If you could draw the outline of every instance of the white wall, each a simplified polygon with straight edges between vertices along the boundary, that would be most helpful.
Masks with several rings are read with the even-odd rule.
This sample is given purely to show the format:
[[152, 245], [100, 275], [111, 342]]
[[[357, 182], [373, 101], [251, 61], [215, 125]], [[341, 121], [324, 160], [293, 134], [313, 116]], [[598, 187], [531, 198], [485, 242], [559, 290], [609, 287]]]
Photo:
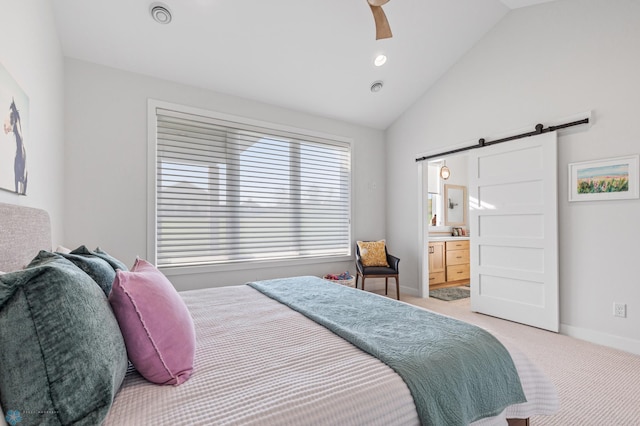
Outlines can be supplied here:
[[[24, 142], [27, 158], [28, 181], [26, 197], [7, 191], [0, 191], [0, 202], [29, 206], [45, 209], [50, 213], [52, 222], [52, 235], [54, 244], [61, 242], [63, 235], [64, 158], [63, 117], [63, 73], [64, 67], [62, 54], [57, 35], [50, 3], [37, 0], [22, 0], [18, 1], [0, 0], [0, 63], [9, 73], [29, 98], [29, 117], [20, 117], [29, 124]], [[9, 110], [9, 105], [0, 105], [0, 121], [3, 122]], [[13, 167], [13, 157], [0, 159], [1, 163], [0, 167]]]
[[[561, 331], [575, 336], [640, 353], [640, 268], [638, 244], [640, 240], [640, 200], [632, 200], [567, 203], [567, 163], [640, 153], [640, 129], [637, 124], [640, 114], [640, 2], [629, 0], [560, 0], [553, 2], [512, 11], [387, 130], [388, 207], [388, 237], [403, 259], [403, 280], [405, 285], [412, 283], [417, 289], [418, 273], [417, 244], [418, 211], [416, 154], [461, 144], [537, 123], [545, 123], [593, 109], [593, 125], [589, 130], [570, 133], [559, 137], [560, 301]], [[624, 319], [612, 317], [612, 305], [614, 301], [628, 304], [628, 317]]]
[[[147, 99], [151, 98], [350, 138], [354, 141], [353, 165], [354, 175], [353, 187], [354, 205], [353, 240], [385, 238], [385, 187], [384, 134], [380, 131], [276, 107], [76, 60], [65, 59], [66, 185], [66, 225], [65, 244], [72, 248], [84, 243], [92, 248], [98, 245], [130, 265], [137, 255], [146, 258], [147, 225]], [[222, 272], [211, 274], [172, 275], [170, 279], [179, 290], [213, 286], [241, 284], [251, 280], [306, 274], [320, 275], [348, 270], [355, 274], [354, 262], [340, 262]]]

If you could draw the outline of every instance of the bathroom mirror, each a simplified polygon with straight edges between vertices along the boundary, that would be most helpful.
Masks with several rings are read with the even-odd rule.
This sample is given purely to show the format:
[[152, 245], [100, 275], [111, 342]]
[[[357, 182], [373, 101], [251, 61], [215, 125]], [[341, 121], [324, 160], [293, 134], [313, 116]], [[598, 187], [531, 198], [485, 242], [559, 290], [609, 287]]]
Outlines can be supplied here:
[[465, 186], [444, 184], [444, 218], [446, 226], [466, 226], [467, 217], [467, 189]]

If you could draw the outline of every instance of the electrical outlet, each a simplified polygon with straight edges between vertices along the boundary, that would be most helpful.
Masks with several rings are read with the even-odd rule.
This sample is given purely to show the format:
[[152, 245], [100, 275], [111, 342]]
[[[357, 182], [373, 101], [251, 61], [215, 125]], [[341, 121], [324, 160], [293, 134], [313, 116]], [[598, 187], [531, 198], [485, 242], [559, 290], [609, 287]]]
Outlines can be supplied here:
[[615, 303], [614, 301], [614, 304], [613, 315], [617, 317], [626, 318], [626, 304], [620, 303]]

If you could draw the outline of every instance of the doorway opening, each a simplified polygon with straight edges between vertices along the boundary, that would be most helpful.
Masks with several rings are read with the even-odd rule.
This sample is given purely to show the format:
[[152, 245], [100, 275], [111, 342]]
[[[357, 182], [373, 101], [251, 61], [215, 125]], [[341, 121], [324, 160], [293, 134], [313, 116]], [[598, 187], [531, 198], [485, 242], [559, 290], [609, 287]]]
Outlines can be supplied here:
[[429, 297], [429, 291], [441, 288], [469, 285], [469, 258], [468, 243], [471, 230], [469, 224], [469, 209], [471, 205], [468, 198], [468, 166], [467, 153], [459, 153], [419, 163], [419, 174], [422, 178], [420, 187], [421, 249], [422, 268], [420, 272], [421, 280], [420, 297]]
[[[469, 279], [471, 290], [471, 311], [478, 312], [553, 331], [558, 331], [557, 180], [557, 136], [555, 132], [549, 132], [529, 138], [516, 140], [509, 143], [486, 147], [449, 158], [434, 158], [430, 160], [445, 161], [451, 172], [446, 184], [442, 181], [440, 210], [433, 205], [434, 194], [429, 195], [429, 163], [420, 166], [421, 249], [422, 253], [421, 288], [422, 297], [427, 297], [433, 284], [454, 284], [459, 277]], [[426, 224], [430, 206], [432, 215], [443, 214], [442, 226]], [[454, 168], [456, 161], [463, 161], [464, 165]]]

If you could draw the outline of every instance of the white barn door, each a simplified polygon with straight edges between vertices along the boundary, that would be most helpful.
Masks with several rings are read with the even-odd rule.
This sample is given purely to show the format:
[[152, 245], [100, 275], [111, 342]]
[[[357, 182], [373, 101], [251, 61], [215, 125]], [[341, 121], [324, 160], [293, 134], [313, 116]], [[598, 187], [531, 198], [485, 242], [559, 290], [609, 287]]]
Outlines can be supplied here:
[[558, 277], [557, 170], [557, 136], [555, 131], [535, 136], [474, 150], [469, 154], [469, 187], [471, 227], [471, 306], [473, 311], [557, 332], [559, 328]]

